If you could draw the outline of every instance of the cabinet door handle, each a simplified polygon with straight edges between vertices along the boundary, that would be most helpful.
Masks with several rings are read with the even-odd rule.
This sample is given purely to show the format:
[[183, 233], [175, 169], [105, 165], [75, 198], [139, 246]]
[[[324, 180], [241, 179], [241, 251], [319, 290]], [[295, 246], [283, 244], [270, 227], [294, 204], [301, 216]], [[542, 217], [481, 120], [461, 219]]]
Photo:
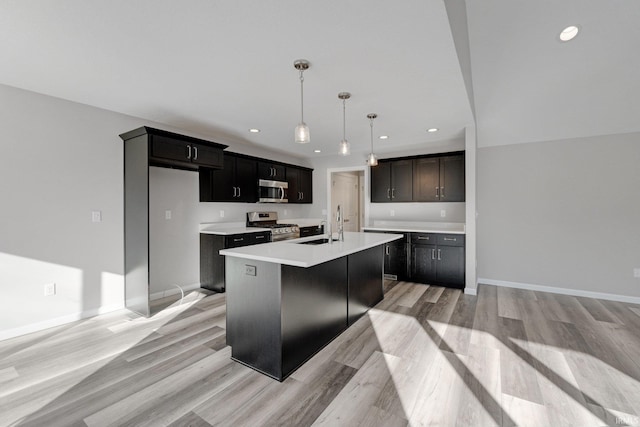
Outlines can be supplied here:
[[445, 189], [444, 187], [440, 187], [440, 190], [441, 198], [445, 198]]
[[390, 254], [389, 250], [390, 251], [388, 244], [387, 246], [386, 244], [385, 250], [385, 254], [388, 255]]
[[285, 195], [284, 189], [283, 187], [279, 187], [279, 190], [281, 194], [280, 200], [283, 200], [284, 199], [284, 195]]
[[192, 149], [191, 145], [187, 145], [188, 152], [187, 157], [187, 159], [191, 160], [191, 156], [192, 152], [191, 149]]
[[441, 260], [441, 249], [439, 249], [437, 250], [438, 254], [437, 259], [440, 260]]
[[194, 153], [193, 161], [197, 160], [198, 156], [198, 150], [196, 146], [193, 147]]
[[244, 238], [234, 238], [233, 241], [236, 242], [240, 242], [244, 240]]
[[454, 242], [458, 240], [455, 238], [450, 238], [444, 237], [443, 240], [446, 241], [454, 241]]
[[421, 240], [430, 240], [430, 237], [426, 237], [418, 236], [418, 238], [416, 239]]
[[391, 197], [392, 199], [395, 198], [394, 191], [395, 193], [395, 188], [392, 188], [391, 191]]
[[238, 187], [232, 187], [233, 189], [233, 196], [235, 199], [236, 195], [236, 188]]
[[437, 259], [435, 257], [435, 249], [431, 249], [432, 254], [431, 259], [433, 260]]
[[440, 187], [437, 186], [435, 187], [436, 191], [436, 198], [440, 198]]
[[237, 187], [238, 191], [238, 193], [237, 197], [241, 197], [241, 188], [239, 187]]
[[388, 188], [387, 194], [387, 198], [389, 199], [391, 198], [390, 193], [390, 188]]

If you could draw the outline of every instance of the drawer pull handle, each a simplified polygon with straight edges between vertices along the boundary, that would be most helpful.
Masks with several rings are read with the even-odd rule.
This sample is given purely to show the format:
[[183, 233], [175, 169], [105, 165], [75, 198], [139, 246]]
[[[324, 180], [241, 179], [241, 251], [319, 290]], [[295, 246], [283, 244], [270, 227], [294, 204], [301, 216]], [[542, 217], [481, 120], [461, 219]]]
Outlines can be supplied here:
[[192, 154], [192, 147], [189, 145], [187, 145], [188, 150], [187, 159], [191, 160]]
[[234, 242], [240, 242], [244, 240], [243, 238], [234, 238], [234, 240], [233, 238]]
[[264, 236], [256, 236], [256, 239], [263, 239], [266, 237]]
[[455, 238], [448, 238], [446, 237], [442, 240], [447, 241], [454, 241], [454, 242], [458, 240]]
[[430, 240], [430, 237], [420, 237], [419, 235], [418, 240]]

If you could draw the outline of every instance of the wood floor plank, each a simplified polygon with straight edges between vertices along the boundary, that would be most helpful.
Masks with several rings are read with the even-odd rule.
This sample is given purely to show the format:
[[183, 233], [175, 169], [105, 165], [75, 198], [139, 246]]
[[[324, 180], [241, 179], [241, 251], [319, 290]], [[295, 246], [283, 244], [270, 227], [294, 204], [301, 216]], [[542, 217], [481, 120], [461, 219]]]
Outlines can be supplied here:
[[180, 305], [174, 297], [157, 302], [166, 308], [147, 319], [128, 312], [114, 313], [0, 342], [0, 425], [53, 426], [108, 425], [192, 425], [196, 426], [227, 425], [306, 426], [313, 425], [508, 425], [639, 425], [640, 365], [640, 305], [481, 285], [475, 298], [457, 290], [398, 281], [385, 281], [385, 299], [281, 383], [230, 360], [225, 333], [225, 295], [204, 291], [187, 294]]
[[360, 420], [364, 419], [381, 392], [386, 382], [391, 375], [399, 360], [396, 356], [389, 355], [376, 351], [371, 356], [323, 412], [312, 425], [317, 426], [355, 425]]

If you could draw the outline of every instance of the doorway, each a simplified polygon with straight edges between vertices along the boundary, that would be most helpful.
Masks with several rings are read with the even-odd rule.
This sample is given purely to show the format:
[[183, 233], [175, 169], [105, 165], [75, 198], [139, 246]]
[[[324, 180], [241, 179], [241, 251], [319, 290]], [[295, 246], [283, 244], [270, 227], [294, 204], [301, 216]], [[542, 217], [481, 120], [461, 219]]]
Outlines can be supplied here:
[[336, 231], [337, 227], [336, 214], [338, 205], [340, 205], [344, 216], [344, 231], [359, 232], [366, 224], [365, 199], [366, 191], [365, 172], [363, 168], [358, 170], [328, 170], [329, 184], [328, 188], [329, 210], [329, 214], [332, 230]]

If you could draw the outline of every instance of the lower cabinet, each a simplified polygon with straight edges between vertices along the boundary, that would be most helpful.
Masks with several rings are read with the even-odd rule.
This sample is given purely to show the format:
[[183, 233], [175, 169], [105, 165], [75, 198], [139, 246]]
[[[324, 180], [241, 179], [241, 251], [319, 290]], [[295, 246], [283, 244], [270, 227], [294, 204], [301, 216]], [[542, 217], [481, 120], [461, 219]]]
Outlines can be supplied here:
[[200, 283], [202, 288], [208, 289], [217, 292], [225, 292], [225, 257], [219, 254], [219, 250], [270, 242], [271, 240], [271, 231], [248, 233], [229, 235], [200, 234]]
[[[465, 236], [457, 234], [421, 233], [404, 233], [397, 231], [386, 231], [386, 233], [403, 234], [403, 238], [384, 245], [384, 274], [389, 278], [456, 288], [464, 288], [465, 280]], [[368, 232], [385, 232], [368, 230]]]
[[316, 235], [320, 235], [324, 234], [324, 228], [323, 224], [318, 226], [309, 226], [299, 227], [300, 235], [301, 239], [303, 237], [307, 237]]
[[411, 233], [411, 280], [419, 282], [459, 288], [464, 288], [465, 268], [465, 258], [464, 235], [452, 234]]

